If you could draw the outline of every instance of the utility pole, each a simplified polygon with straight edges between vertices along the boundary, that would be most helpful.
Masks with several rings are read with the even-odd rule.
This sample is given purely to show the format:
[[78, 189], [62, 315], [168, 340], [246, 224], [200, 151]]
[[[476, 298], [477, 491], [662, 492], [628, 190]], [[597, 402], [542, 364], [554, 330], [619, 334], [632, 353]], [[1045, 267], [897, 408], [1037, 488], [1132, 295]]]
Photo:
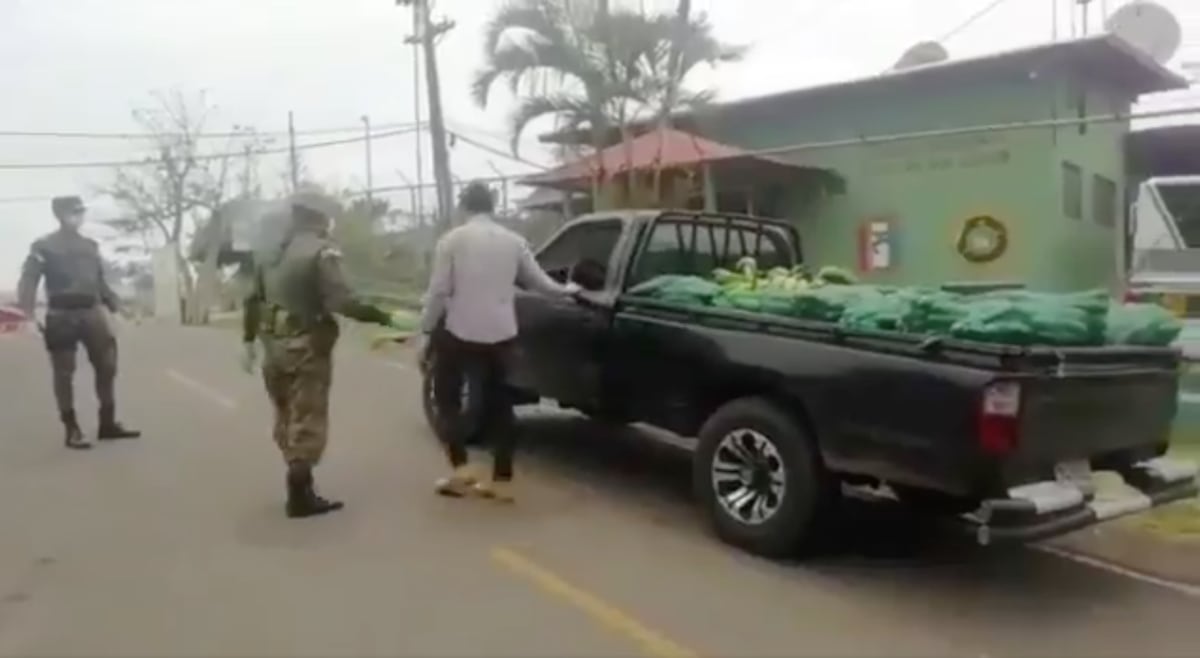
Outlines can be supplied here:
[[364, 124], [365, 151], [366, 163], [366, 197], [368, 205], [368, 213], [374, 213], [372, 157], [372, 139], [370, 119], [366, 114], [360, 117]]
[[413, 7], [417, 33], [407, 38], [407, 42], [421, 44], [425, 60], [425, 70], [429, 111], [429, 122], [433, 156], [434, 173], [437, 192], [439, 229], [443, 230], [449, 226], [452, 206], [452, 184], [445, 128], [440, 95], [440, 84], [436, 59], [436, 40], [455, 26], [454, 22], [447, 20], [433, 21], [430, 13], [429, 0], [395, 0], [398, 5]]
[[288, 115], [289, 155], [290, 167], [290, 174], [293, 194], [298, 190], [298, 167], [296, 151], [294, 121], [293, 112], [289, 110]]
[[[421, 49], [419, 44], [414, 40], [410, 40], [413, 51], [413, 92], [415, 127], [415, 158], [417, 182], [413, 192], [413, 207], [419, 227], [424, 225], [423, 194], [423, 136], [420, 81]], [[420, 29], [415, 11], [412, 16], [413, 22], [413, 35], [419, 33]]]
[[1081, 36], [1086, 37], [1089, 31], [1089, 7], [1091, 0], [1078, 0], [1078, 3], [1081, 7], [1081, 19], [1082, 21]]

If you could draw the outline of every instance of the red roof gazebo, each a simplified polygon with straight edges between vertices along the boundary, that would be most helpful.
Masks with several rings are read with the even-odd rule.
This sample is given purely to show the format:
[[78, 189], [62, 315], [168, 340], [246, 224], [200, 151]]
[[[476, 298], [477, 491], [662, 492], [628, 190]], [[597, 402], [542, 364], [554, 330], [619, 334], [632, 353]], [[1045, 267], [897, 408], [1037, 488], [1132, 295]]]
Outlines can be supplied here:
[[555, 169], [522, 178], [519, 182], [525, 185], [569, 191], [587, 190], [595, 177], [606, 182], [622, 177], [650, 175], [659, 167], [668, 174], [665, 178], [679, 180], [681, 176], [701, 182], [706, 207], [715, 205], [716, 189], [769, 182], [794, 180], [798, 174], [819, 172], [828, 176], [830, 171], [795, 165], [774, 158], [756, 155], [738, 147], [720, 143], [676, 129], [648, 131], [630, 140], [612, 145], [593, 155], [585, 156]]

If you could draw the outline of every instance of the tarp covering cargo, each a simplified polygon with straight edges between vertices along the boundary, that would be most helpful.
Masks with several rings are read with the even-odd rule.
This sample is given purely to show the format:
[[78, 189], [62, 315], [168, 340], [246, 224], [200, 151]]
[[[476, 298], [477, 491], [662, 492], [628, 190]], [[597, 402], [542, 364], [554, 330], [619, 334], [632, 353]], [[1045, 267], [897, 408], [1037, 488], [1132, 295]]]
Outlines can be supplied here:
[[672, 304], [730, 309], [832, 323], [851, 330], [892, 331], [1008, 345], [1038, 345], [1072, 347], [1111, 345], [1169, 346], [1178, 336], [1183, 324], [1166, 310], [1154, 305], [1113, 303], [1105, 290], [1064, 293], [1006, 290], [974, 294], [957, 293], [934, 287], [894, 287], [857, 284], [851, 274], [834, 267], [823, 268], [813, 277], [802, 268], [759, 271], [751, 259], [743, 259], [736, 271], [716, 270], [711, 278], [668, 275], [646, 281], [630, 290], [630, 295], [647, 297]]

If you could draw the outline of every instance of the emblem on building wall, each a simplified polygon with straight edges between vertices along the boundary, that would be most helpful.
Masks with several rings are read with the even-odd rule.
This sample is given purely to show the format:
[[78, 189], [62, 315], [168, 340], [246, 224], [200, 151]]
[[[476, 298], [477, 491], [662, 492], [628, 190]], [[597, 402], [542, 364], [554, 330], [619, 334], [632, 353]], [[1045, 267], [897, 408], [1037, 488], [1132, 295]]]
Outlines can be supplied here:
[[990, 215], [976, 215], [964, 221], [958, 236], [956, 246], [958, 253], [966, 260], [973, 263], [987, 263], [996, 260], [1007, 251], [1009, 239], [1007, 227], [1001, 221]]

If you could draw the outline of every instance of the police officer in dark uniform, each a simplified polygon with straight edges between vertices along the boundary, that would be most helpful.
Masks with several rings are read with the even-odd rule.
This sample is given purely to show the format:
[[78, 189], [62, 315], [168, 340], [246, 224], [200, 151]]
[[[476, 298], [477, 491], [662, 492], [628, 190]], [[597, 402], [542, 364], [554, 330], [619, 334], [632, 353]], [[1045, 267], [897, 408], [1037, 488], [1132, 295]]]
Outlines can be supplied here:
[[33, 318], [39, 282], [44, 278], [47, 301], [45, 324], [40, 326], [53, 369], [54, 390], [60, 416], [65, 429], [65, 446], [72, 449], [90, 449], [78, 423], [74, 406], [73, 383], [78, 345], [82, 343], [95, 372], [95, 385], [100, 411], [96, 437], [102, 441], [137, 438], [141, 432], [127, 429], [116, 420], [114, 385], [117, 368], [117, 344], [104, 308], [113, 314], [118, 311], [119, 300], [105, 280], [98, 244], [78, 232], [87, 210], [78, 196], [54, 197], [51, 207], [61, 229], [34, 242], [24, 264], [18, 288], [18, 297], [21, 310]]
[[342, 509], [343, 503], [326, 499], [316, 494], [311, 470], [319, 463], [327, 443], [329, 398], [332, 368], [332, 352], [340, 332], [335, 313], [363, 322], [395, 327], [392, 316], [376, 306], [357, 300], [345, 280], [339, 251], [329, 236], [331, 219], [339, 210], [335, 201], [318, 193], [300, 193], [291, 198], [291, 228], [282, 246], [255, 266], [253, 290], [245, 302], [243, 366], [250, 372], [257, 360], [256, 339], [261, 339], [264, 351], [262, 375], [275, 412], [273, 435], [287, 465], [287, 515], [293, 518], [310, 517]]

